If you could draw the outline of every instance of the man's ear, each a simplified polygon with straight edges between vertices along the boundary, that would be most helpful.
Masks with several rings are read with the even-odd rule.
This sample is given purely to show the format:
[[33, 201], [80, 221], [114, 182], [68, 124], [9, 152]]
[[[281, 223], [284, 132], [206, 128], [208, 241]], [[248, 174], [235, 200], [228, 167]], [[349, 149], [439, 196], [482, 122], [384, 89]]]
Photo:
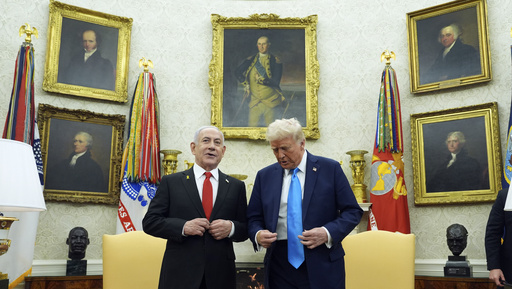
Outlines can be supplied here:
[[69, 238], [67, 238], [66, 243], [68, 246], [69, 244]]

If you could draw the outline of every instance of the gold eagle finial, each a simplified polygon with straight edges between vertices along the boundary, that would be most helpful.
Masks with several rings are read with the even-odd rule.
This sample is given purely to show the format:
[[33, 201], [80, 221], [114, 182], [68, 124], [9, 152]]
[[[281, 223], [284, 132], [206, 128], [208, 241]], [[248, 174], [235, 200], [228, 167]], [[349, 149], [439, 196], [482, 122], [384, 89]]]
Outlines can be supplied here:
[[139, 67], [144, 67], [144, 72], [148, 72], [149, 70], [149, 65], [152, 68], [154, 68], [153, 64], [151, 60], [146, 60], [143, 56], [143, 58], [139, 60]]
[[19, 35], [21, 38], [22, 34], [26, 34], [25, 42], [30, 43], [31, 43], [31, 36], [34, 35], [38, 38], [38, 30], [34, 27], [31, 28], [29, 24], [25, 23], [25, 25], [22, 25], [19, 30]]
[[381, 55], [381, 63], [385, 58], [386, 62], [386, 65], [390, 65], [391, 64], [390, 59], [392, 58], [396, 60], [395, 55], [396, 54], [392, 51], [390, 52], [386, 49]]

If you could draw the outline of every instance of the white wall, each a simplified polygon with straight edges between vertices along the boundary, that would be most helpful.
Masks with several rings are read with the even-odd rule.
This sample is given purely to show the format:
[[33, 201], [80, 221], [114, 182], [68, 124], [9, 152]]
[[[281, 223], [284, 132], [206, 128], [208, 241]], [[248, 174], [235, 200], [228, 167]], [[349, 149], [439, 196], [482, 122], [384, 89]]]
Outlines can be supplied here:
[[[484, 229], [491, 204], [415, 207], [411, 157], [410, 114], [497, 101], [499, 106], [501, 139], [505, 140], [510, 104], [510, 37], [512, 1], [506, 0], [488, 0], [490, 50], [492, 59], [493, 80], [485, 84], [418, 95], [409, 93], [409, 78], [406, 13], [447, 2], [442, 0], [348, 1], [333, 0], [275, 1], [239, 1], [201, 0], [179, 1], [153, 0], [130, 0], [92, 1], [69, 0], [65, 3], [111, 14], [133, 18], [128, 93], [131, 98], [138, 74], [143, 71], [138, 67], [139, 58], [145, 57], [153, 61], [161, 107], [161, 149], [177, 149], [183, 152], [179, 157], [179, 170], [184, 169], [184, 160], [194, 160], [188, 147], [196, 128], [210, 123], [210, 90], [208, 84], [208, 67], [211, 57], [212, 35], [210, 17], [212, 13], [230, 17], [244, 17], [256, 13], [274, 13], [283, 17], [303, 17], [313, 14], [318, 14], [317, 38], [321, 85], [318, 96], [320, 140], [308, 141], [306, 146], [312, 153], [344, 161], [343, 168], [351, 182], [348, 151], [356, 149], [373, 150], [380, 76], [384, 66], [380, 61], [380, 54], [386, 49], [394, 51], [398, 57], [392, 64], [396, 71], [401, 92], [405, 154], [405, 177], [407, 186], [412, 232], [417, 235], [416, 254], [418, 260], [446, 259], [450, 252], [446, 245], [445, 228], [453, 223], [462, 223], [469, 231], [468, 248], [463, 252], [471, 259], [484, 260]], [[14, 63], [18, 49], [23, 40], [18, 34], [19, 27], [26, 22], [40, 30], [39, 39], [32, 39], [36, 49], [35, 70], [36, 102], [73, 109], [79, 108], [106, 114], [129, 114], [129, 103], [121, 104], [50, 93], [42, 90], [49, 10], [47, 0], [2, 0], [2, 11], [0, 19], [0, 119], [3, 127], [12, 86]], [[115, 233], [116, 206], [47, 202], [48, 210], [41, 214], [35, 253], [35, 260], [67, 260], [66, 236], [72, 227], [83, 226], [89, 231], [91, 243], [87, 250], [87, 260], [101, 259], [101, 235]], [[225, 172], [249, 175], [246, 182], [250, 187], [257, 170], [273, 162], [273, 156], [265, 141], [226, 140], [227, 152], [219, 168]], [[253, 254], [249, 243], [237, 246], [238, 261], [261, 261], [263, 256]], [[366, 182], [369, 183], [369, 166], [366, 167]]]

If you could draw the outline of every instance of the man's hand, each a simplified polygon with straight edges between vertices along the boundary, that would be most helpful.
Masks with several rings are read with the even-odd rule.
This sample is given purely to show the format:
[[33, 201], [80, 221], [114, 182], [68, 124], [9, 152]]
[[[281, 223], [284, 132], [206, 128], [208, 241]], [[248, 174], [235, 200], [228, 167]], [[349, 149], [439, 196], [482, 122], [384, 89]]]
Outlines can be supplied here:
[[304, 231], [303, 234], [298, 236], [299, 239], [301, 239], [301, 243], [309, 249], [313, 249], [321, 245], [326, 243], [328, 240], [328, 236], [326, 232], [323, 228], [318, 227], [316, 228], [312, 228], [314, 229]]
[[208, 219], [204, 218], [198, 218], [187, 221], [184, 226], [184, 234], [187, 236], [192, 236], [196, 235], [199, 236], [203, 236], [204, 232], [209, 229], [210, 225]]
[[501, 269], [491, 269], [489, 273], [489, 279], [494, 281], [496, 285], [501, 287], [505, 286], [501, 283], [501, 280], [505, 281], [505, 279], [503, 273]]
[[232, 224], [230, 221], [219, 219], [213, 221], [210, 225], [209, 232], [212, 236], [214, 239], [219, 240], [223, 239], [229, 236], [230, 233], [232, 228]]
[[270, 231], [266, 230], [262, 230], [257, 233], [256, 238], [257, 243], [261, 245], [261, 246], [265, 248], [269, 248], [273, 242], [277, 240], [277, 233], [271, 233]]

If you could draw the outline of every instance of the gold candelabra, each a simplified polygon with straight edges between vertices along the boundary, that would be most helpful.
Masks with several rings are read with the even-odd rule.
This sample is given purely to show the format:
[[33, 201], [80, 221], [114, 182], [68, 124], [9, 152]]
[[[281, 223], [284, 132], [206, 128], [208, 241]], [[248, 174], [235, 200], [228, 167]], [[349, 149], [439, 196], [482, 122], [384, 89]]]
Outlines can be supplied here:
[[163, 170], [165, 175], [171, 174], [176, 172], [177, 168], [178, 154], [181, 154], [182, 152], [178, 150], [161, 150], [160, 152], [165, 156], [162, 160], [162, 164]]
[[194, 162], [190, 162], [186, 160], [183, 162], [186, 164], [187, 168], [185, 169], [189, 169], [193, 167], [192, 166], [194, 165]]
[[352, 171], [352, 175], [354, 183], [351, 187], [358, 203], [363, 203], [367, 202], [366, 194], [366, 190], [367, 186], [364, 183], [364, 170], [366, 163], [364, 159], [364, 155], [369, 151], [361, 150], [353, 150], [346, 153], [351, 156], [350, 165]]

